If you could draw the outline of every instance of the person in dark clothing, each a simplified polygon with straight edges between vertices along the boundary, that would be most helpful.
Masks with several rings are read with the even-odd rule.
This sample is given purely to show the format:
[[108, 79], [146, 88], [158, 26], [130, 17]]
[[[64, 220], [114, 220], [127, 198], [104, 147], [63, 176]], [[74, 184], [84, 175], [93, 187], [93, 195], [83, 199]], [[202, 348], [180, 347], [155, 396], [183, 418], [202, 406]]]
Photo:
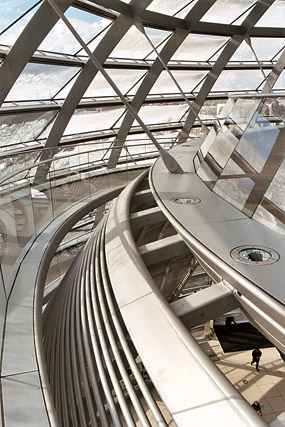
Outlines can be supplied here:
[[236, 324], [235, 320], [233, 316], [229, 316], [225, 318], [227, 319], [226, 320], [225, 322], [226, 326], [231, 326], [232, 324]]
[[251, 405], [256, 411], [261, 417], [262, 415], [261, 407], [258, 401], [254, 401], [252, 405]]
[[259, 371], [259, 364], [262, 353], [262, 352], [257, 348], [253, 350], [252, 354], [252, 358], [251, 365], [254, 363], [256, 363], [256, 370]]

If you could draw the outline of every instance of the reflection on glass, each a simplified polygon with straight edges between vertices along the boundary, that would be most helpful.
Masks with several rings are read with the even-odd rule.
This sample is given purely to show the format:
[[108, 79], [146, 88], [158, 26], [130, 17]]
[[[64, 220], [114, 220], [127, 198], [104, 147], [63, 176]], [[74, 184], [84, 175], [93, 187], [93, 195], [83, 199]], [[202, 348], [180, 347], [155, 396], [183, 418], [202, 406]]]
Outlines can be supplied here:
[[203, 156], [204, 157], [205, 157], [214, 141], [217, 135], [216, 134], [215, 130], [212, 128], [211, 127], [210, 131], [206, 137], [200, 149]]
[[232, 125], [231, 129], [234, 133], [237, 126], [236, 132], [240, 129], [242, 133], [245, 130], [253, 116], [258, 106], [260, 105], [261, 101], [260, 99], [238, 99], [230, 112], [228, 122]]
[[266, 226], [271, 230], [284, 236], [285, 236], [285, 222], [280, 220], [261, 205], [259, 205], [256, 210], [253, 216], [253, 220], [254, 219]]
[[263, 117], [256, 113], [248, 128], [247, 128], [240, 141], [236, 148], [236, 150], [256, 171], [260, 173], [264, 166], [273, 147], [277, 137], [280, 131], [277, 127], [273, 126]]
[[285, 158], [284, 158], [268, 189], [265, 194], [265, 198], [269, 200], [284, 212], [285, 212], [285, 190], [284, 192], [285, 184]]
[[243, 175], [246, 173], [231, 159], [229, 159], [229, 160], [222, 172], [221, 176], [238, 175]]
[[219, 179], [214, 186], [213, 191], [229, 202], [240, 210], [242, 210], [249, 195], [251, 191], [254, 186], [254, 182], [249, 178], [242, 178], [228, 179]]
[[211, 187], [217, 180], [217, 176], [205, 161], [200, 165], [200, 166], [197, 172], [198, 176], [207, 184], [211, 184], [209, 186]]
[[212, 156], [216, 163], [222, 168], [224, 168], [236, 145], [238, 140], [224, 125], [221, 130], [216, 137], [214, 141], [211, 145], [208, 152], [209, 155]]

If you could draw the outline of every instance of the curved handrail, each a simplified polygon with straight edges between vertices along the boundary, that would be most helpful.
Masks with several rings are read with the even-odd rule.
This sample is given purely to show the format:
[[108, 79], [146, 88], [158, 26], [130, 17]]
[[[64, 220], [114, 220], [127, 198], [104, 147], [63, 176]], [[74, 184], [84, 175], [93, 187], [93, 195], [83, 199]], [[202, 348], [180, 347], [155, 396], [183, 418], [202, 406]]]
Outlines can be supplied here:
[[[176, 423], [181, 426], [189, 426], [192, 422], [196, 425], [203, 425], [211, 414], [212, 425], [226, 425], [234, 420], [241, 425], [265, 425], [263, 421], [258, 418], [250, 406], [211, 361], [191, 336], [180, 320], [176, 316], [158, 290], [149, 272], [141, 259], [133, 239], [129, 219], [130, 202], [140, 179], [140, 176], [125, 188], [110, 211], [106, 232], [106, 258], [112, 287], [122, 315], [131, 337], [154, 384]], [[169, 382], [170, 374], [175, 370], [175, 380]], [[214, 401], [219, 408], [214, 416]], [[120, 270], [120, 264], [125, 267]], [[128, 271], [127, 277], [124, 271]]]
[[[0, 179], [0, 186], [7, 181], [19, 174], [49, 163], [55, 162], [57, 161], [82, 155], [87, 154], [99, 152], [107, 152], [111, 149], [109, 147], [104, 149], [101, 148], [74, 153], [69, 153], [68, 155], [64, 156], [57, 157], [40, 161], [32, 165], [24, 166], [8, 174], [1, 178]], [[142, 152], [137, 154], [140, 156], [140, 160], [144, 160], [143, 154], [145, 154], [145, 151]], [[141, 144], [136, 144], [132, 145], [128, 145], [128, 148], [135, 146], [141, 146]], [[45, 149], [41, 149], [40, 152], [45, 150]], [[72, 146], [72, 148], [76, 149], [76, 147]], [[46, 149], [46, 150], [51, 151], [51, 149]], [[103, 160], [98, 160], [98, 162], [99, 162]], [[92, 161], [93, 165], [94, 161]], [[105, 165], [105, 163], [101, 164]], [[57, 149], [58, 151], [58, 146]]]

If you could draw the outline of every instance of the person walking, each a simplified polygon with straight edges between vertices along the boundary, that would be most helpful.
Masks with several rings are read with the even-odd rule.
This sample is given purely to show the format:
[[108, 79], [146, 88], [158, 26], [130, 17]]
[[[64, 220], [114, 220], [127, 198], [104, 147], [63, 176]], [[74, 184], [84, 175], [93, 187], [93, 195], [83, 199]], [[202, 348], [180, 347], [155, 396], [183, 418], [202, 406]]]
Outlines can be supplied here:
[[252, 357], [251, 366], [254, 363], [256, 363], [256, 369], [259, 373], [259, 364], [262, 353], [262, 352], [257, 348], [252, 351]]

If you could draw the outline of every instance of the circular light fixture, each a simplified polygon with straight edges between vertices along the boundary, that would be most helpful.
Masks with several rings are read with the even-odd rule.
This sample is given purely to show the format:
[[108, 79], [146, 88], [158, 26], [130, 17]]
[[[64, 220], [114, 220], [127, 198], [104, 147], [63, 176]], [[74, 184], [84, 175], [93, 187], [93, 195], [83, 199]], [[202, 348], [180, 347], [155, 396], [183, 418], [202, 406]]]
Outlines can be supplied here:
[[201, 200], [198, 198], [194, 197], [190, 197], [186, 196], [188, 197], [176, 198], [171, 199], [171, 203], [176, 204], [182, 205], [189, 204], [196, 204], [200, 203]]
[[260, 246], [252, 246], [248, 245], [246, 246], [240, 246], [232, 250], [231, 253], [232, 258], [239, 262], [252, 265], [265, 265], [272, 264], [279, 260], [279, 254], [272, 249], [266, 247]]

